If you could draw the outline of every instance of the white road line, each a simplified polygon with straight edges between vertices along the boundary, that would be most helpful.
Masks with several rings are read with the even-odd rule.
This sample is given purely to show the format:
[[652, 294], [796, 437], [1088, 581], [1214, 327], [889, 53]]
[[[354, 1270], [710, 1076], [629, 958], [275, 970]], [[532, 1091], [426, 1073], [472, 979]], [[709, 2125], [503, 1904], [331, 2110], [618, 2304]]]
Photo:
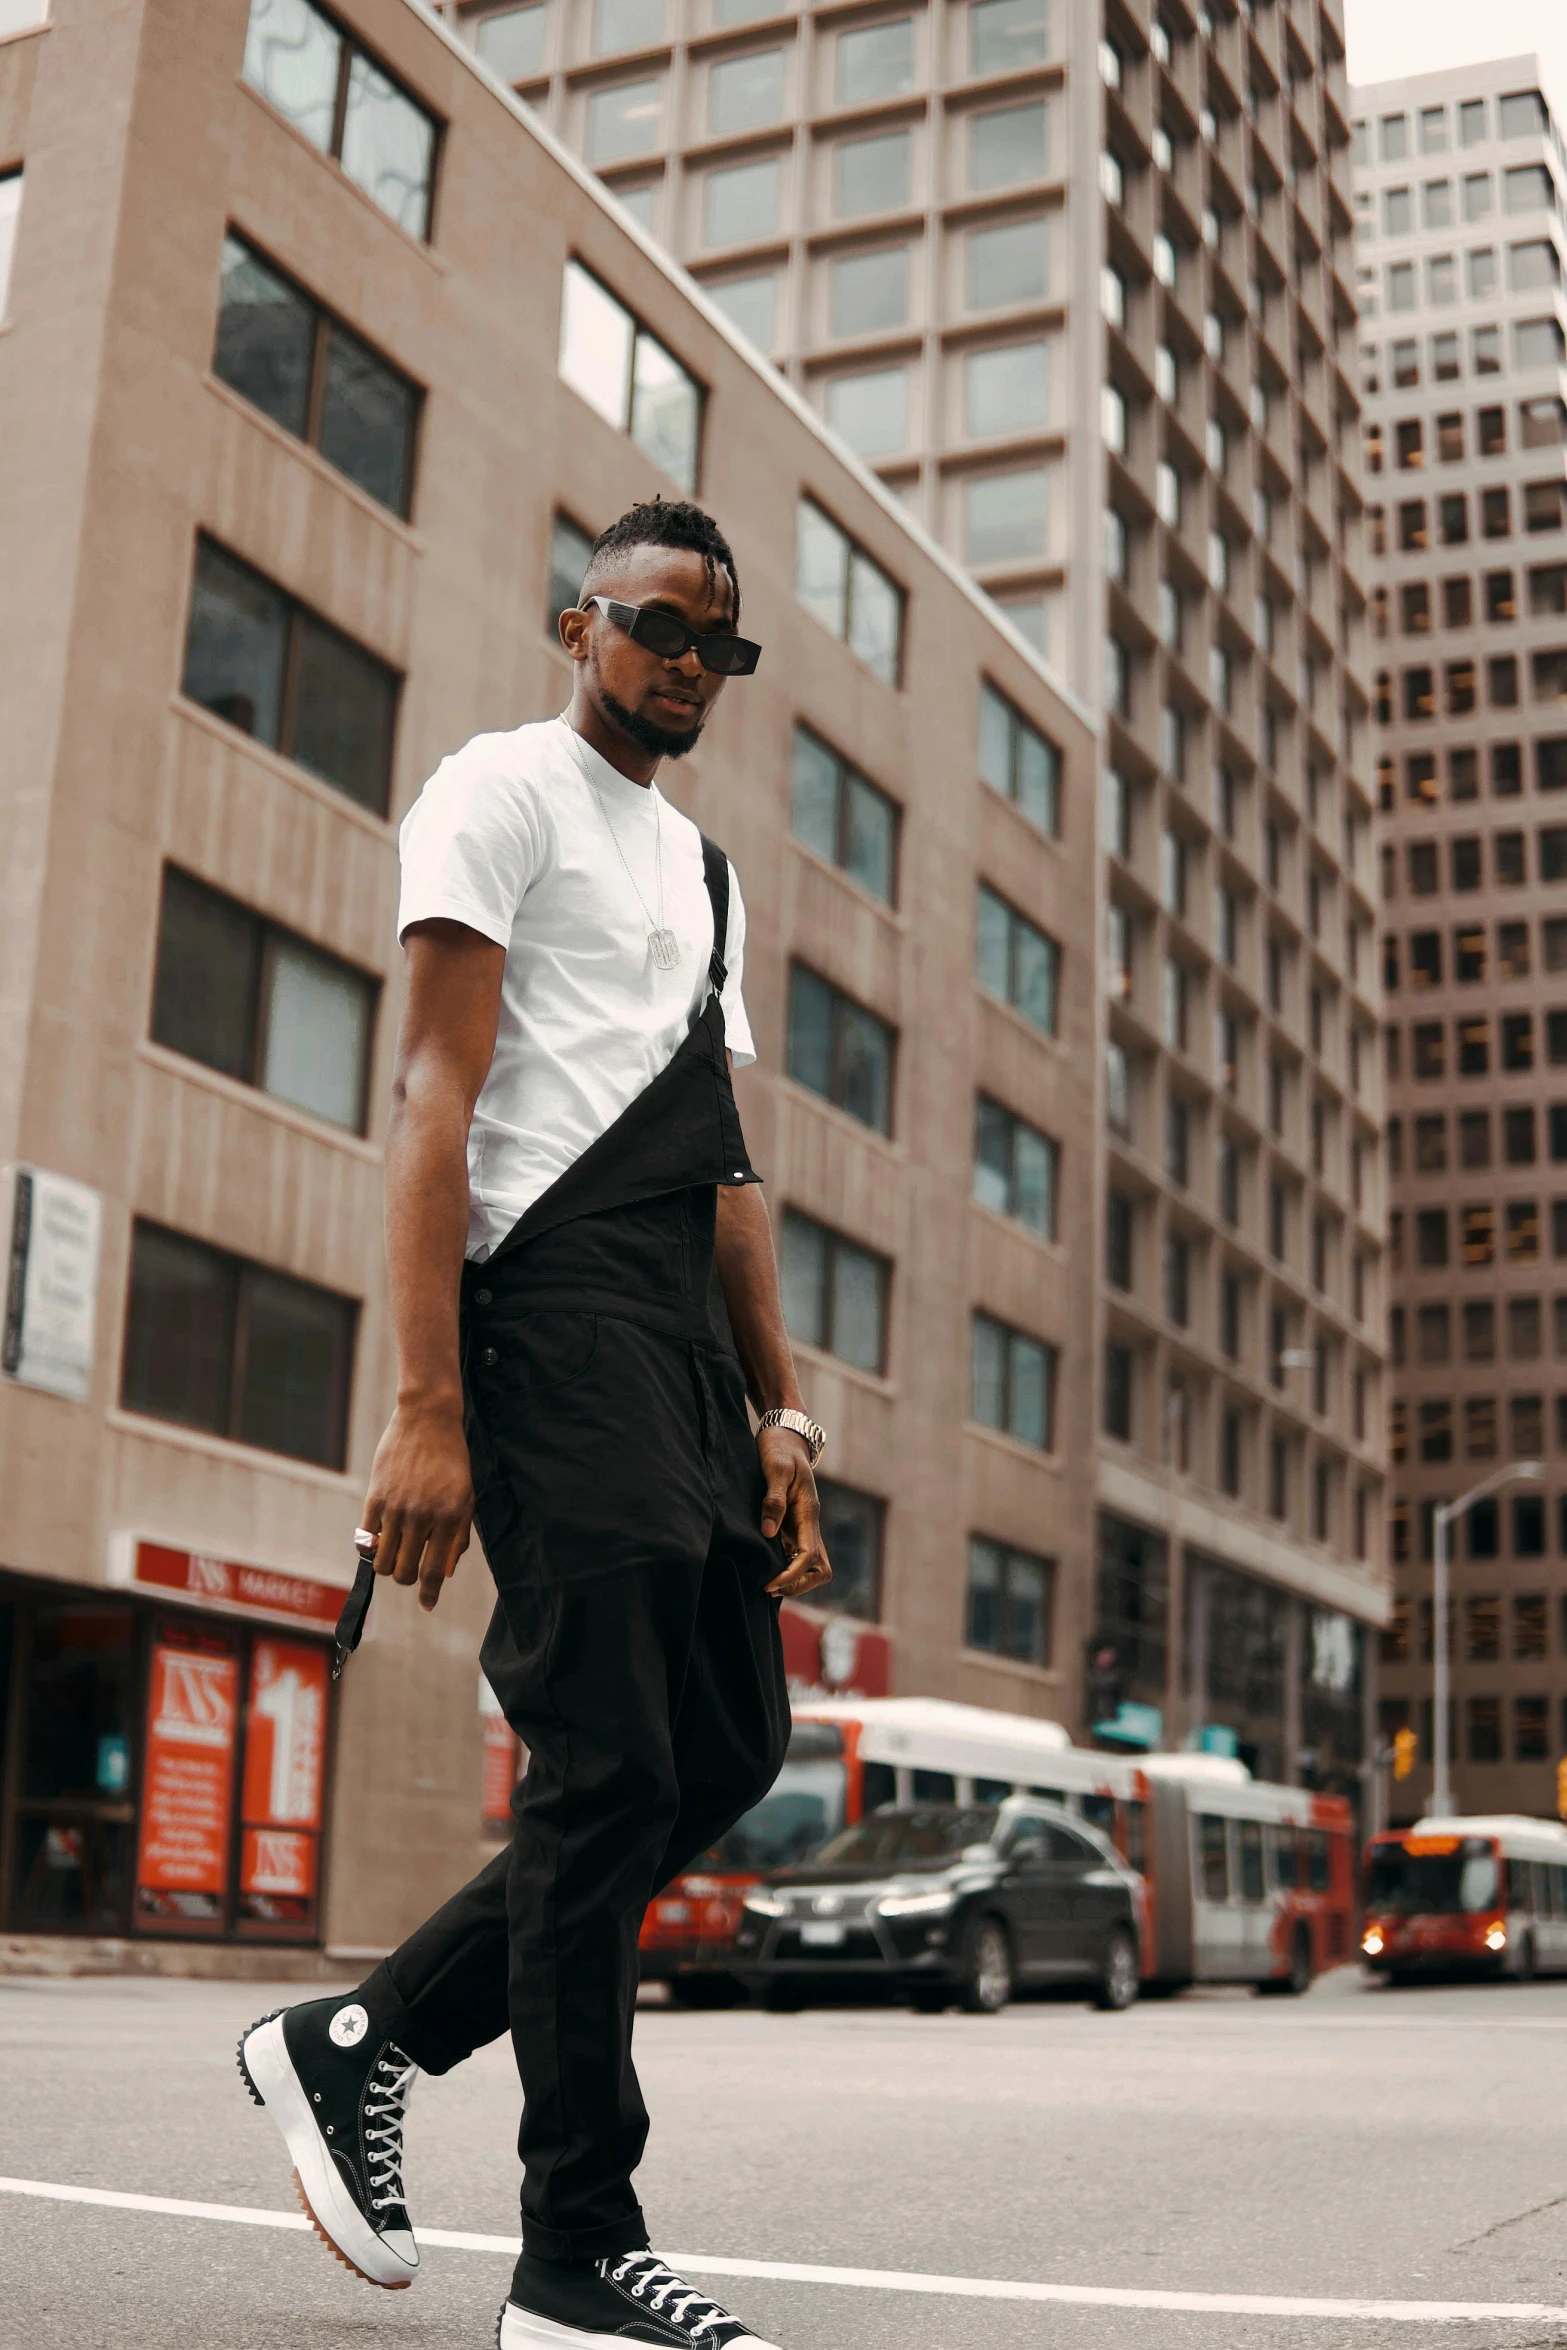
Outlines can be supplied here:
[[[1545, 2304], [1415, 2301], [1186, 2292], [997, 2280], [849, 2267], [733, 2259], [675, 2251], [665, 2256], [673, 2267], [710, 2275], [974, 2299], [1165, 2311], [1170, 2313], [1380, 2320], [1386, 2322], [1507, 2322], [1560, 2324], [1567, 2320], [1567, 2308]], [[302, 2231], [310, 2226], [302, 2214], [97, 2189], [68, 2184], [0, 2177], [0, 2193], [175, 2217]], [[516, 2257], [516, 2238], [424, 2228], [417, 2233], [420, 2245]]]

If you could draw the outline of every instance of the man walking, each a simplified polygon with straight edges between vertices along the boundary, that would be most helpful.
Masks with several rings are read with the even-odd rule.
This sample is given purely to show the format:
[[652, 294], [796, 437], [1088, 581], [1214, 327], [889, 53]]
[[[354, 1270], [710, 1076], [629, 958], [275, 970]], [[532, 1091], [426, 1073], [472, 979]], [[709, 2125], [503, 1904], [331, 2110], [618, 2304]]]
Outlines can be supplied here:
[[761, 2350], [744, 2326], [654, 2257], [631, 2181], [649, 2126], [630, 2055], [640, 1921], [647, 1901], [766, 1791], [781, 1764], [789, 1722], [775, 1603], [828, 1581], [812, 1470], [825, 1437], [803, 1412], [782, 1316], [768, 1221], [735, 1112], [729, 1064], [754, 1058], [741, 991], [745, 914], [730, 864], [656, 789], [657, 765], [692, 748], [726, 679], [754, 671], [733, 556], [711, 518], [688, 504], [636, 506], [601, 536], [561, 636], [576, 666], [571, 707], [563, 718], [477, 739], [443, 762], [403, 824], [400, 929], [410, 973], [387, 1144], [388, 1249], [398, 1400], [374, 1463], [362, 1538], [377, 1567], [434, 1607], [477, 1521], [499, 1595], [481, 1662], [531, 1761], [516, 1800], [514, 1842], [344, 1999], [308, 2001], [250, 2028], [240, 2068], [287, 2138], [305, 2207], [338, 2255], [372, 2283], [408, 2285], [419, 2261], [401, 2184], [402, 2116], [416, 2069], [442, 2073], [510, 2026], [522, 2081], [523, 2247], [499, 2329], [500, 2348], [633, 2342]]

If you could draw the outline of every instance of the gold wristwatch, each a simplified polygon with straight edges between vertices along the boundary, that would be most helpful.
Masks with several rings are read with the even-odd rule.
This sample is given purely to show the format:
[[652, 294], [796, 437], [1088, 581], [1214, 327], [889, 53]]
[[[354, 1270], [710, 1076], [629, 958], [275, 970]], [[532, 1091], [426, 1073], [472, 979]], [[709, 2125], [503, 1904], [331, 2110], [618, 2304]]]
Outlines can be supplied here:
[[821, 1424], [802, 1411], [783, 1407], [774, 1407], [761, 1414], [758, 1423], [758, 1431], [775, 1427], [785, 1428], [799, 1435], [807, 1445], [813, 1470], [827, 1443], [826, 1431]]

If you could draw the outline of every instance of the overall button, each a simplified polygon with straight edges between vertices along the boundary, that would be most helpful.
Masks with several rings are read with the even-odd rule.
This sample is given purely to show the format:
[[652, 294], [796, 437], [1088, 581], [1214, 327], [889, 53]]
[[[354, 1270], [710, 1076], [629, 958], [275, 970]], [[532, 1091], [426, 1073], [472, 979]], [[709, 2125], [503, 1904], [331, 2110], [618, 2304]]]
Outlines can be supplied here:
[[481, 1350], [479, 1360], [484, 1367], [492, 1367], [499, 1361], [498, 1351], [493, 1347], [486, 1347]]
[[480, 1306], [488, 1306], [492, 1301], [492, 1292], [486, 1288], [482, 1288], [475, 1291], [474, 1296], [474, 1302]]

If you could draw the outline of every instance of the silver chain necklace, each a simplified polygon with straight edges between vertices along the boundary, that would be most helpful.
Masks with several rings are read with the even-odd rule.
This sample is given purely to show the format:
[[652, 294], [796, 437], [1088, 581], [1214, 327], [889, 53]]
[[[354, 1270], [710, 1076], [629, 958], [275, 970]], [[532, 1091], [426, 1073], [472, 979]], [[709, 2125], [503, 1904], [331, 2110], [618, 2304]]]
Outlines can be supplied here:
[[648, 949], [654, 964], [660, 970], [672, 970], [679, 961], [679, 943], [675, 932], [664, 924], [664, 892], [662, 868], [661, 804], [655, 786], [646, 787], [653, 792], [655, 814], [655, 847], [658, 915], [655, 923], [632, 870], [614, 825], [596, 787], [590, 783], [590, 790], [615, 847], [648, 928]]

